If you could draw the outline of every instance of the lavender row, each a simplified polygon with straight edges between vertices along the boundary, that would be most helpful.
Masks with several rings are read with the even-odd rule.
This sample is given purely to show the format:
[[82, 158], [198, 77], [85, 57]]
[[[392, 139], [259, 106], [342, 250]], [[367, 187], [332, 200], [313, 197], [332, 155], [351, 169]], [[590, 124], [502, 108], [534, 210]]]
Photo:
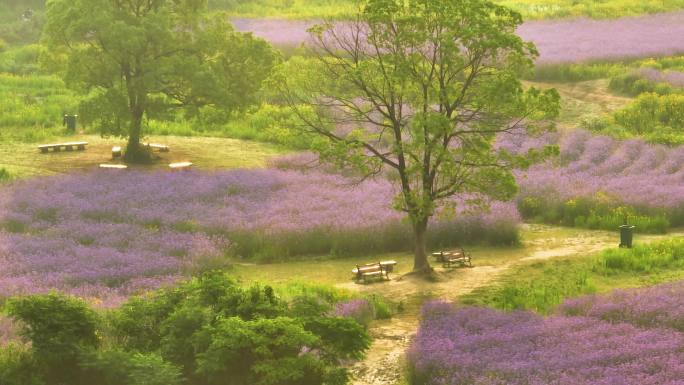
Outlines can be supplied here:
[[[517, 32], [524, 39], [534, 42], [540, 53], [539, 64], [573, 63], [603, 60], [623, 60], [621, 59], [672, 55], [684, 52], [684, 16], [684, 11], [671, 13], [606, 20], [579, 19], [534, 21], [524, 23]], [[317, 23], [313, 21], [234, 19], [233, 22], [239, 31], [251, 32], [278, 46], [297, 46], [310, 40], [307, 29]]]
[[550, 144], [559, 144], [561, 157], [516, 173], [520, 189], [517, 203], [522, 204], [526, 198], [537, 200], [547, 209], [578, 198], [584, 198], [613, 205], [624, 204], [646, 211], [666, 213], [674, 225], [682, 224], [684, 208], [684, 147], [669, 148], [665, 146], [649, 144], [642, 140], [632, 140], [622, 141], [605, 136], [596, 136], [584, 130], [573, 130], [537, 137], [530, 137], [521, 132], [504, 136], [500, 139], [499, 146], [513, 152], [522, 152]]
[[[83, 297], [118, 298], [173, 282], [180, 278], [206, 269], [225, 266], [227, 256], [258, 257], [266, 259], [283, 259], [295, 255], [338, 253], [366, 255], [398, 248], [410, 250], [410, 229], [400, 214], [390, 207], [395, 188], [387, 181], [371, 180], [356, 185], [344, 177], [317, 172], [305, 173], [279, 170], [235, 170], [226, 172], [148, 173], [142, 172], [98, 173], [43, 178], [16, 182], [0, 190], [0, 296], [47, 291], [53, 289], [65, 290]], [[433, 245], [444, 245], [471, 240], [516, 239], [519, 218], [514, 205], [494, 202], [490, 213], [457, 217], [436, 223], [431, 232]]]
[[629, 289], [617, 290], [608, 295], [593, 295], [567, 300], [559, 307], [560, 314], [574, 316], [578, 315], [597, 318], [612, 323], [626, 322], [641, 327], [653, 328], [658, 327], [673, 329], [684, 333], [684, 280], [674, 283], [660, 285], [644, 289]]
[[571, 385], [606, 385], [610, 384], [633, 385], [670, 385], [681, 384], [684, 377], [684, 334], [670, 329], [642, 329], [626, 323], [608, 323], [596, 318], [555, 316], [546, 318], [527, 312], [505, 313], [485, 308], [467, 308], [459, 310], [447, 303], [432, 303], [424, 306], [421, 327], [407, 355], [414, 385], [474, 384], [479, 385], [540, 385], [544, 384]]

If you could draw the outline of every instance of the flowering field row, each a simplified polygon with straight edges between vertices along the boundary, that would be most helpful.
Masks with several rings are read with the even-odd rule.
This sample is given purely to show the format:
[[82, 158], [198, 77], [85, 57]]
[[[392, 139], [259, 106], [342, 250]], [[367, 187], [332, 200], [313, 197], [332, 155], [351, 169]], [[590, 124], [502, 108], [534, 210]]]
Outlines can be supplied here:
[[[268, 259], [283, 259], [296, 255], [333, 253], [363, 255], [398, 250], [410, 250], [411, 242], [410, 230], [400, 214], [390, 207], [395, 192], [391, 184], [383, 181], [368, 181], [354, 186], [344, 177], [315, 172], [307, 174], [294, 171], [264, 170], [236, 170], [221, 172], [153, 173], [135, 172], [70, 175], [15, 182], [0, 191], [0, 296], [59, 289], [81, 295], [102, 298], [129, 294], [160, 285], [205, 269], [225, 266], [227, 255]], [[440, 222], [432, 228], [431, 244], [446, 245], [475, 240], [508, 242], [516, 240], [518, 216], [513, 204], [493, 203], [491, 213], [466, 216]]]
[[572, 316], [584, 316], [596, 318], [610, 322], [626, 322], [639, 327], [658, 328], [668, 328], [684, 332], [684, 280], [675, 283], [660, 285], [644, 289], [617, 290], [608, 295], [595, 295], [585, 296], [565, 301], [559, 309], [562, 314]]
[[[529, 217], [542, 216], [547, 220], [572, 225], [581, 222], [586, 223], [591, 215], [615, 216], [618, 222], [624, 214], [638, 219], [637, 213], [658, 217], [667, 216], [668, 225], [684, 225], [684, 147], [669, 148], [661, 145], [652, 145], [640, 140], [621, 141], [605, 136], [595, 136], [586, 131], [576, 130], [533, 138], [521, 133], [507, 135], [499, 142], [500, 146], [514, 152], [521, 152], [548, 144], [559, 144], [561, 157], [518, 173], [517, 177], [520, 188], [518, 203], [522, 214]], [[630, 209], [616, 210], [622, 205], [628, 205]]]
[[[636, 58], [673, 55], [684, 52], [684, 40], [680, 38], [684, 33], [684, 11], [661, 14], [611, 20], [571, 19], [565, 20], [547, 20], [526, 22], [519, 28], [518, 33], [523, 39], [534, 42], [540, 53], [538, 64], [576, 63], [602, 60], [613, 61]], [[314, 25], [315, 21], [264, 19], [234, 19], [236, 30], [253, 33], [277, 46], [297, 46], [310, 40], [307, 29]]]
[[[512, 385], [573, 384], [670, 385], [681, 384], [684, 377], [684, 335], [679, 328], [668, 328], [672, 321], [681, 323], [682, 287], [680, 283], [637, 292], [621, 292], [602, 298], [590, 297], [567, 303], [564, 311], [578, 316], [557, 315], [545, 318], [530, 312], [516, 312], [506, 313], [486, 308], [471, 307], [458, 310], [450, 304], [435, 302], [424, 306], [422, 323], [408, 355], [414, 385], [441, 384]], [[656, 319], [652, 322], [634, 322], [650, 316]], [[661, 304], [644, 303], [656, 298]], [[633, 305], [638, 309], [627, 309]]]

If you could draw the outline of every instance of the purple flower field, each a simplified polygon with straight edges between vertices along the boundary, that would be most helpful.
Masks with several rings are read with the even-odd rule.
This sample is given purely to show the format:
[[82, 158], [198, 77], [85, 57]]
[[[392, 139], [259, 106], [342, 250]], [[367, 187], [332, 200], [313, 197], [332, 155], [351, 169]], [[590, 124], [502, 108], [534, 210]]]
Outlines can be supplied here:
[[681, 88], [684, 87], [684, 72], [675, 70], [661, 71], [657, 69], [649, 68], [640, 68], [637, 72], [640, 76], [653, 82], [658, 83], [667, 83], [675, 87]]
[[[684, 52], [684, 12], [669, 13], [611, 20], [600, 20], [582, 19], [534, 21], [523, 23], [518, 32], [524, 39], [535, 43], [540, 53], [539, 64], [575, 63], [602, 60], [616, 60], [656, 56], [667, 56]], [[285, 46], [297, 46], [309, 40], [306, 30], [317, 22], [313, 21], [279, 20], [269, 19], [233, 19], [236, 30], [253, 33], [276, 45]]]
[[625, 322], [640, 327], [654, 328], [656, 327], [669, 328], [684, 332], [684, 281], [662, 285], [644, 289], [617, 290], [608, 295], [601, 296], [593, 295], [567, 300], [558, 308], [562, 314], [573, 316], [579, 315], [596, 318], [610, 322]]
[[549, 162], [533, 166], [529, 170], [518, 173], [517, 177], [520, 188], [519, 201], [529, 197], [536, 197], [549, 203], [561, 203], [574, 198], [581, 197], [601, 199], [601, 195], [616, 199], [621, 203], [644, 209], [666, 209], [671, 216], [677, 216], [684, 208], [684, 147], [670, 148], [660, 145], [652, 145], [640, 140], [621, 141], [605, 136], [596, 136], [586, 131], [576, 130], [549, 135], [539, 138], [530, 138], [524, 134], [508, 135], [502, 138], [499, 145], [513, 152], [524, 151], [551, 143], [559, 143], [561, 152], [560, 157], [556, 164]]
[[[450, 304], [435, 302], [423, 306], [422, 323], [408, 354], [414, 385], [472, 384], [477, 385], [614, 385], [684, 385], [684, 334], [668, 322], [655, 322], [645, 325], [634, 321], [633, 312], [626, 309], [634, 304], [620, 293], [590, 301], [586, 316], [567, 316], [557, 315], [545, 318], [529, 312], [516, 312], [506, 313], [491, 309], [472, 307], [459, 310]], [[655, 310], [662, 320], [672, 320], [681, 316], [682, 291], [671, 286], [663, 286], [628, 295], [637, 300], [644, 314]], [[611, 314], [609, 322], [595, 316], [599, 307]], [[661, 306], [648, 305], [641, 302], [656, 298], [662, 302]], [[578, 309], [577, 300], [566, 305]]]
[[[402, 215], [389, 207], [395, 192], [390, 182], [368, 181], [355, 186], [343, 177], [317, 172], [306, 174], [293, 171], [263, 170], [235, 170], [222, 172], [153, 173], [137, 172], [96, 173], [42, 178], [16, 182], [0, 190], [0, 297], [58, 289], [85, 297], [116, 300], [134, 293], [160, 286], [205, 269], [226, 266], [226, 255], [280, 260], [297, 255], [333, 253], [362, 255], [397, 250], [410, 250], [410, 230]], [[494, 202], [491, 212], [446, 220], [433, 226], [433, 244], [457, 243], [466, 240], [495, 240], [500, 236], [516, 239], [519, 219], [515, 205]]]

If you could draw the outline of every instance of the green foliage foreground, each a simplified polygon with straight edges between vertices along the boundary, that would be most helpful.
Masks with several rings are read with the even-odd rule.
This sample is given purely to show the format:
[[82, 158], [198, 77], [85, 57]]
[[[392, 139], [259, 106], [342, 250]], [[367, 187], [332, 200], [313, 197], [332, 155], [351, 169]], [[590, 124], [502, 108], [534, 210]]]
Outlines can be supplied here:
[[119, 308], [102, 314], [90, 309], [83, 301], [54, 293], [13, 299], [7, 305], [9, 314], [24, 325], [21, 334], [31, 342], [30, 348], [12, 346], [0, 356], [0, 383], [7, 385], [43, 384], [48, 385], [173, 385], [177, 384], [228, 385], [339, 385], [347, 383], [349, 373], [341, 364], [342, 360], [361, 358], [371, 341], [364, 327], [351, 318], [342, 318], [331, 315], [332, 303], [338, 299], [333, 292], [325, 290], [290, 290], [290, 301], [283, 300], [271, 287], [253, 286], [244, 290], [219, 272], [211, 272], [175, 288], [161, 290], [148, 296], [133, 298]]

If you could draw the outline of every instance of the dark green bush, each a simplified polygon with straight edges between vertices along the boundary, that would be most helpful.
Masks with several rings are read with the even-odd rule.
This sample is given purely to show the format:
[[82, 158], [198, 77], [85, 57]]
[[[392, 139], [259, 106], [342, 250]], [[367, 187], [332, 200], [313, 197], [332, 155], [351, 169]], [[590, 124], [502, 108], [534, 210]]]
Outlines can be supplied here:
[[0, 383], [11, 385], [199, 385], [227, 384], [242, 385], [341, 385], [348, 382], [347, 369], [338, 365], [342, 359], [360, 359], [370, 344], [370, 338], [364, 326], [351, 318], [340, 318], [333, 315], [333, 305], [345, 296], [328, 288], [303, 286], [286, 290], [287, 299], [281, 298], [271, 286], [241, 287], [221, 272], [212, 271], [174, 288], [163, 289], [145, 296], [132, 298], [125, 304], [100, 316], [80, 300], [58, 294], [40, 295], [11, 299], [8, 303], [8, 314], [20, 323], [22, 335], [31, 343], [30, 347], [9, 349], [0, 353]]
[[165, 361], [157, 353], [146, 354], [116, 350], [106, 350], [92, 353], [84, 358], [81, 365], [89, 384], [108, 385], [178, 385], [182, 383], [182, 377], [179, 368]]
[[20, 334], [31, 342], [32, 353], [43, 373], [47, 384], [74, 383], [79, 371], [79, 358], [85, 351], [97, 348], [100, 342], [96, 332], [99, 319], [97, 314], [82, 301], [54, 293], [13, 299], [8, 301], [8, 314], [22, 323]]
[[616, 112], [614, 116], [616, 123], [624, 127], [633, 133], [638, 135], [650, 133], [664, 128], [669, 130], [676, 129], [681, 132], [681, 128], [684, 127], [684, 95], [675, 94], [662, 96], [654, 93], [646, 93], [639, 96], [636, 101], [624, 108]]
[[344, 384], [347, 378], [346, 370], [339, 368], [337, 363], [340, 358], [360, 357], [369, 344], [369, 338], [362, 326], [350, 319], [330, 318], [333, 297], [328, 291], [311, 291], [298, 293], [288, 302], [278, 297], [272, 287], [256, 285], [246, 289], [238, 286], [219, 272], [209, 272], [175, 289], [162, 290], [152, 296], [133, 299], [112, 314], [113, 333], [124, 349], [149, 353], [159, 352], [164, 360], [180, 368], [189, 384], [262, 384], [266, 385], [309, 384]]
[[0, 384], [5, 385], [45, 385], [45, 381], [39, 372], [40, 369], [29, 347], [16, 344], [11, 344], [0, 349]]

